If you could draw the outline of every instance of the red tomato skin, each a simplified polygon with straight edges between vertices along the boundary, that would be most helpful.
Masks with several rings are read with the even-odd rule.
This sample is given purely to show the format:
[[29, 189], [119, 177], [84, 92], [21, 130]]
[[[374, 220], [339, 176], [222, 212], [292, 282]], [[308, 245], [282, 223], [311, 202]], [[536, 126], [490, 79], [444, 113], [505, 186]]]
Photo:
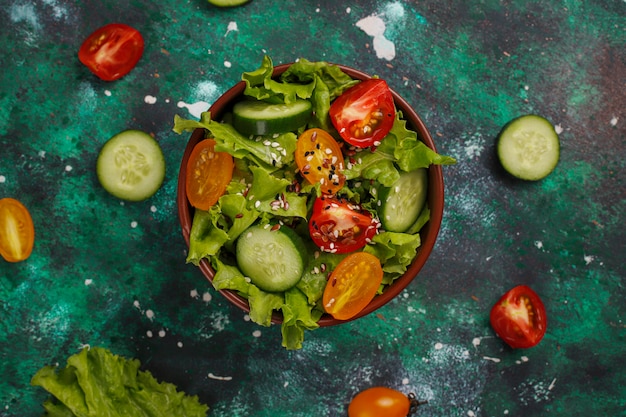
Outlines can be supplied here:
[[[392, 128], [395, 118], [395, 107], [392, 93], [385, 81], [381, 79], [370, 79], [361, 82], [342, 93], [331, 105], [329, 113], [332, 123], [342, 138], [351, 145], [363, 148], [371, 146], [377, 146]], [[367, 130], [363, 130], [364, 125]]]
[[[542, 339], [546, 333], [547, 325], [547, 319], [545, 307], [539, 296], [529, 287], [524, 285], [520, 285], [513, 288], [503, 295], [492, 308], [490, 314], [490, 321], [494, 330], [499, 337], [512, 348], [530, 348], [536, 346]], [[532, 323], [529, 323], [525, 316], [525, 312], [530, 312]]]
[[104, 81], [112, 81], [120, 78], [129, 73], [136, 65], [143, 54], [144, 46], [144, 40], [139, 31], [127, 25], [118, 23], [113, 23], [101, 27], [88, 36], [79, 49], [78, 58], [91, 72]]
[[408, 397], [399, 391], [385, 387], [374, 387], [365, 390], [357, 394], [350, 403], [348, 409], [348, 417], [405, 417], [409, 415], [410, 407], [410, 401]]
[[28, 209], [20, 202], [12, 198], [4, 198], [0, 200], [0, 255], [7, 261], [13, 263], [19, 262], [28, 258], [31, 254], [33, 249], [35, 236], [33, 221]]
[[[315, 200], [311, 217], [309, 221], [309, 232], [312, 240], [323, 251], [334, 253], [349, 253], [363, 248], [378, 233], [379, 221], [368, 212], [359, 210], [348, 202], [334, 197], [322, 196]], [[338, 235], [333, 232], [337, 231]]]

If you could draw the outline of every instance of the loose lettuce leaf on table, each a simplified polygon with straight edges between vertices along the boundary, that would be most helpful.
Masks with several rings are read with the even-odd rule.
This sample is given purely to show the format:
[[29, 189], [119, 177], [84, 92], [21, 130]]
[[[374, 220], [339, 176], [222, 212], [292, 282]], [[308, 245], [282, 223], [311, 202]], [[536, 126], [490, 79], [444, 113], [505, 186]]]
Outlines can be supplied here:
[[66, 367], [46, 366], [40, 369], [32, 378], [31, 385], [40, 386], [52, 394], [53, 398], [43, 404], [49, 416], [64, 417], [205, 417], [209, 409], [206, 405], [200, 403], [197, 396], [190, 396], [177, 390], [176, 386], [170, 383], [157, 381], [149, 372], [139, 370], [140, 362], [135, 359], [127, 359], [112, 353], [106, 349], [98, 347], [86, 348], [68, 358]]

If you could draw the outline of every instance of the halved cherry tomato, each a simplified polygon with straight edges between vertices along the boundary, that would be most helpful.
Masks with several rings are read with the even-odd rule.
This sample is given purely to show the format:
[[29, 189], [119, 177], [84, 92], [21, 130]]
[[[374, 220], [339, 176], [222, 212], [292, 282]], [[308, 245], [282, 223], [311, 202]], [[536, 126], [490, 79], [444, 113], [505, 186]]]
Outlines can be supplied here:
[[300, 172], [308, 182], [314, 185], [320, 183], [322, 192], [326, 194], [333, 194], [342, 188], [345, 182], [344, 167], [344, 160], [340, 146], [334, 138], [327, 132], [318, 128], [313, 128], [302, 133], [298, 139], [295, 154], [295, 160]]
[[515, 287], [502, 296], [500, 299], [493, 307], [490, 314], [490, 322], [497, 335], [513, 348], [529, 348], [538, 344], [545, 334], [547, 326], [547, 321], [545, 307], [539, 296], [529, 287], [523, 285]]
[[361, 249], [377, 234], [380, 222], [369, 213], [358, 206], [350, 203], [346, 200], [333, 197], [318, 197], [314, 203], [309, 225], [309, 233], [314, 243], [323, 251], [334, 253], [348, 253]]
[[395, 118], [395, 107], [392, 93], [385, 81], [381, 79], [370, 79], [361, 82], [342, 93], [331, 105], [329, 113], [332, 123], [344, 140], [350, 144], [359, 147], [377, 146], [388, 133], [393, 125]]
[[341, 320], [348, 320], [358, 314], [374, 297], [382, 281], [383, 272], [380, 260], [375, 256], [366, 252], [356, 252], [349, 255], [340, 262], [332, 272], [326, 285], [322, 300], [325, 311], [336, 319]]
[[186, 179], [186, 191], [187, 197], [191, 205], [202, 210], [207, 210], [217, 202], [219, 198], [223, 195], [232, 178], [234, 165], [233, 157], [229, 154], [225, 152], [215, 152], [214, 148], [216, 143], [214, 139], [207, 139], [199, 142], [194, 148], [190, 156], [187, 164]]
[[10, 198], [0, 199], [0, 254], [7, 262], [17, 262], [25, 260], [31, 255], [34, 244], [34, 226], [31, 215], [26, 207], [20, 201]]
[[108, 81], [116, 80], [129, 73], [136, 65], [143, 53], [144, 47], [144, 40], [140, 32], [133, 28], [123, 24], [113, 23], [101, 27], [88, 36], [79, 49], [78, 57], [81, 62], [88, 67], [90, 71], [103, 80]]
[[348, 409], [348, 417], [406, 417], [414, 412], [418, 406], [425, 404], [425, 401], [418, 401], [413, 394], [406, 395], [394, 389], [383, 387], [372, 387], [357, 394], [350, 403]]

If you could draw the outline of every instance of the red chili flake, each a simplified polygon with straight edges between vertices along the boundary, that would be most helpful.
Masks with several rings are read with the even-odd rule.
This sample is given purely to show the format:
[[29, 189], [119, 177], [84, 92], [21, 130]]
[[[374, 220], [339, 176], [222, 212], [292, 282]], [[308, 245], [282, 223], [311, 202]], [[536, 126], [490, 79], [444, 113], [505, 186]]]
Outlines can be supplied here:
[[276, 231], [280, 229], [281, 225], [277, 223], [278, 224], [276, 224], [273, 226], [272, 227], [270, 230], [272, 231]]

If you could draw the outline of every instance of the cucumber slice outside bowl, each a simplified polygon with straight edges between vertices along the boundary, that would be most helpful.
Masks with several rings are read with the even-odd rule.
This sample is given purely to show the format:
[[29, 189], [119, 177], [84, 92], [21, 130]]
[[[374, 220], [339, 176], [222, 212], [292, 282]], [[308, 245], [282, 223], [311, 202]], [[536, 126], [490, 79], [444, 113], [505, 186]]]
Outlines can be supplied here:
[[[420, 232], [421, 243], [414, 260], [405, 273], [386, 288], [382, 294], [378, 295], [358, 314], [349, 320], [355, 320], [373, 312], [386, 304], [403, 291], [406, 286], [414, 279], [424, 266], [433, 250], [442, 223], [444, 206], [444, 188], [443, 169], [441, 165], [433, 165], [428, 168], [428, 184], [427, 203], [430, 210], [430, 219], [422, 228]], [[188, 202], [185, 191], [187, 161], [197, 143], [204, 139], [205, 133], [203, 129], [197, 129], [192, 132], [184, 152], [179, 171], [177, 190], [177, 199], [178, 215], [184, 240], [189, 246], [189, 238], [195, 209]], [[404, 98], [393, 90], [392, 92], [397, 110], [401, 111], [408, 127], [417, 132], [419, 138], [432, 150], [437, 151], [434, 141], [428, 129], [420, 117]], [[231, 112], [234, 104], [242, 100], [246, 84], [241, 80], [228, 90], [211, 105], [209, 110], [213, 118], [220, 119]], [[234, 306], [249, 313], [250, 307], [246, 298], [232, 290], [218, 290]], [[209, 262], [205, 258], [199, 262], [199, 269], [205, 278], [212, 282], [215, 272]], [[356, 69], [336, 64], [344, 72], [355, 79], [365, 80], [373, 77]], [[325, 314], [317, 321], [320, 327], [334, 326], [346, 322]], [[275, 65], [273, 77], [277, 77], [289, 68], [293, 63]], [[272, 316], [272, 323], [279, 324], [283, 322], [282, 313], [275, 311]]]

